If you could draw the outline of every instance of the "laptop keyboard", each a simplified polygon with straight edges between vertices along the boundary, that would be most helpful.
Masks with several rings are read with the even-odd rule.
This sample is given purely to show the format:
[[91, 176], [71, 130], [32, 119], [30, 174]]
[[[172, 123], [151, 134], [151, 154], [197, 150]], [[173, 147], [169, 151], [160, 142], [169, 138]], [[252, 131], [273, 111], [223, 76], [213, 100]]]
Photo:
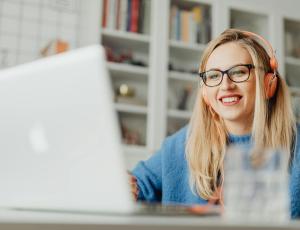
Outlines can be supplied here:
[[138, 209], [136, 213], [133, 214], [150, 215], [199, 215], [203, 216], [210, 215], [208, 216], [215, 215], [220, 215], [220, 207], [215, 205], [211, 206], [209, 206], [203, 205], [203, 210], [201, 206], [201, 210], [191, 208], [191, 206], [177, 205], [164, 205], [157, 203], [140, 203], [139, 201], [138, 205]]

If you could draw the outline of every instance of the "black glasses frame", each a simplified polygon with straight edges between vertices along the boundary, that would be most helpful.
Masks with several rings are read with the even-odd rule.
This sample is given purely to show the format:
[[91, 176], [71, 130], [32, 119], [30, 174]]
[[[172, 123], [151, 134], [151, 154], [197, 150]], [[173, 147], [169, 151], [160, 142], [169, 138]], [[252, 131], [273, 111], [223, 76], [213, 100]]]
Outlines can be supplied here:
[[[222, 75], [221, 81], [217, 84], [213, 86], [209, 85], [206, 84], [206, 78], [205, 74], [210, 71], [212, 71], [213, 70], [206, 71], [199, 73], [198, 73], [200, 77], [206, 86], [210, 87], [214, 87], [218, 86], [222, 83], [224, 75], [227, 74], [228, 78], [233, 82], [238, 83], [244, 82], [248, 80], [250, 76], [250, 70], [255, 68], [256, 67], [252, 64], [237, 64], [239, 65], [232, 66], [232, 67], [228, 69], [223, 71], [221, 70], [215, 70], [213, 71], [218, 71], [223, 74]], [[248, 72], [248, 76], [246, 80], [240, 81], [234, 81], [228, 74], [228, 72], [234, 68], [239, 67], [239, 66], [243, 66], [247, 67], [249, 71]]]

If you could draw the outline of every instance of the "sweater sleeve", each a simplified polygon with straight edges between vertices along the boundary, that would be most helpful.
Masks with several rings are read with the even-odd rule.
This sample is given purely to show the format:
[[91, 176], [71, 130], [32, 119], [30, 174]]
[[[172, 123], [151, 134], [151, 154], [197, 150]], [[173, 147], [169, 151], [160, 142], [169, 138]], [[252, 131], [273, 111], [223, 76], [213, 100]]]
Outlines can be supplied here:
[[139, 190], [137, 199], [141, 201], [157, 202], [161, 202], [162, 192], [162, 156], [166, 150], [166, 140], [162, 146], [160, 150], [159, 150], [147, 160], [139, 162], [136, 167], [131, 171], [132, 175], [136, 177], [137, 181], [138, 190]]

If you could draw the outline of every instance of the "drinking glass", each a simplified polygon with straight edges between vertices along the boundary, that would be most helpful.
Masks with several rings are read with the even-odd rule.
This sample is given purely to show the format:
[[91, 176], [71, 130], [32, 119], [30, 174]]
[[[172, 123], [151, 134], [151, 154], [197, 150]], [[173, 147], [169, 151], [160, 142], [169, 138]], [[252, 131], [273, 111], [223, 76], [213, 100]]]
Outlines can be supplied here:
[[243, 220], [284, 221], [289, 219], [289, 199], [288, 186], [289, 182], [288, 169], [288, 157], [287, 153], [281, 150], [267, 149], [248, 149], [235, 146], [230, 146], [226, 153], [224, 165], [224, 216], [227, 218], [232, 218], [238, 220]]

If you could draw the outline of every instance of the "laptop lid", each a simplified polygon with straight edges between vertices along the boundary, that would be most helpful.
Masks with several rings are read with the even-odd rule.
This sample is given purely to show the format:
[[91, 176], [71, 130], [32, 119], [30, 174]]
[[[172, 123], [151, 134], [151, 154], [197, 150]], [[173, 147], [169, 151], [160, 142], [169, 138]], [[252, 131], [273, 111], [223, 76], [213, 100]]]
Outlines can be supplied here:
[[111, 83], [106, 68], [104, 51], [100, 46], [95, 45], [46, 58], [8, 69], [0, 71], [0, 179], [1, 183], [0, 196], [0, 207], [8, 207], [65, 210], [100, 212], [132, 212], [134, 202], [132, 201], [122, 154], [120, 133], [117, 123], [117, 117], [113, 107]]

